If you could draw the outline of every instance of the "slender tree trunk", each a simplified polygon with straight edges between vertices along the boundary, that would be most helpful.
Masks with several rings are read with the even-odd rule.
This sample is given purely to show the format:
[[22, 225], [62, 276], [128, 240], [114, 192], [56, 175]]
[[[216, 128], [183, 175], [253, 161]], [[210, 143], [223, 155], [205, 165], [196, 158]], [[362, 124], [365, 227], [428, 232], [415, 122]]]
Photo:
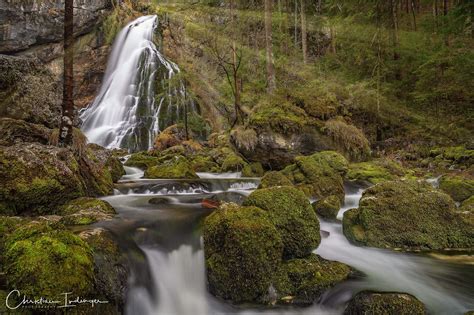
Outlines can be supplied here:
[[394, 53], [393, 58], [394, 56], [394, 60], [398, 60], [400, 58], [399, 51], [399, 40], [398, 27], [399, 29], [398, 20], [398, 7], [396, 1], [397, 0], [391, 0], [390, 4], [392, 16], [392, 37]]
[[305, 0], [301, 0], [301, 10], [300, 8], [301, 14], [301, 24], [302, 42], [302, 46], [303, 60], [304, 64], [306, 64], [308, 60], [307, 43], [307, 30], [306, 19], [305, 4]]
[[416, 11], [415, 4], [414, 0], [411, 0], [411, 8], [413, 19], [413, 23], [414, 31], [417, 31], [416, 14]]
[[275, 90], [276, 86], [275, 70], [274, 67], [273, 55], [272, 26], [272, 0], [265, 0], [265, 31], [266, 53], [266, 57], [267, 79], [267, 91], [270, 95]]
[[298, 47], [297, 24], [298, 26], [298, 2], [299, 1], [295, 0], [294, 15], [294, 44], [295, 48]]
[[62, 113], [59, 132], [59, 146], [67, 146], [72, 145], [73, 137], [74, 106], [73, 91], [74, 87], [73, 66], [74, 53], [73, 48], [74, 41], [73, 32], [73, 0], [65, 0], [64, 29], [64, 71], [63, 90]]

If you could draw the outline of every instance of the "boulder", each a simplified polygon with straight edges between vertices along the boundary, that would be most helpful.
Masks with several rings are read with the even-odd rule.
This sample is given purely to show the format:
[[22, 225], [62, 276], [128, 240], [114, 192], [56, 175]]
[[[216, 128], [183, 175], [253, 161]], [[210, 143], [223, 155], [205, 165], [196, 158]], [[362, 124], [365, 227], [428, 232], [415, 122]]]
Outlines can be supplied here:
[[185, 158], [181, 156], [177, 156], [173, 158], [157, 165], [151, 167], [146, 170], [144, 174], [144, 178], [168, 178], [175, 179], [194, 178], [198, 178], [198, 177], [191, 167], [189, 161]]
[[179, 145], [182, 141], [186, 140], [186, 136], [185, 131], [183, 127], [175, 124], [175, 125], [170, 126], [158, 134], [155, 140], [153, 149], [159, 152], [174, 146]]
[[359, 208], [345, 212], [343, 222], [343, 232], [350, 241], [369, 246], [384, 248], [399, 248], [403, 250], [438, 250], [448, 248], [472, 248], [474, 244], [474, 230], [472, 226], [465, 222], [456, 210], [454, 202], [447, 194], [435, 189], [427, 183], [408, 180], [406, 181], [393, 181], [383, 182], [370, 188], [365, 191], [360, 201]]
[[300, 191], [293, 187], [285, 186], [283, 187], [273, 187], [254, 191], [243, 204], [245, 206], [252, 206], [260, 208], [266, 211], [271, 221], [275, 226], [284, 244], [283, 255], [286, 258], [305, 257], [320, 244], [319, 222], [306, 196]]
[[333, 195], [319, 200], [313, 203], [312, 206], [315, 212], [322, 217], [326, 219], [328, 219], [335, 220], [339, 211], [341, 207], [341, 202], [338, 196]]
[[34, 142], [42, 144], [48, 144], [49, 140], [52, 130], [40, 124], [35, 124], [29, 123], [23, 120], [19, 120], [3, 117], [5, 118], [0, 118], [0, 146], [10, 146], [16, 143], [23, 143]]
[[276, 171], [268, 171], [270, 172], [266, 172], [264, 176], [263, 176], [259, 185], [259, 188], [266, 188], [278, 186], [292, 186], [293, 184], [288, 178], [280, 172]]
[[58, 212], [58, 214], [62, 216], [60, 222], [66, 225], [88, 225], [100, 221], [112, 219], [116, 213], [113, 207], [107, 202], [99, 199], [86, 197], [82, 197], [71, 201], [62, 206]]
[[262, 302], [271, 284], [273, 276], [279, 268], [283, 250], [283, 242], [275, 227], [265, 211], [254, 207], [242, 207], [232, 204], [224, 204], [205, 219], [203, 231], [206, 266], [210, 292], [218, 297], [230, 300], [235, 303], [250, 302]]
[[159, 163], [159, 159], [155, 156], [151, 155], [146, 152], [136, 152], [138, 153], [133, 153], [126, 161], [124, 165], [126, 166], [133, 167], [137, 167], [143, 169], [157, 165]]
[[388, 181], [397, 179], [406, 175], [407, 172], [401, 165], [394, 161], [386, 159], [376, 159], [371, 161], [351, 164], [349, 167], [346, 177], [348, 180], [355, 181], [365, 182], [371, 184], [376, 184], [384, 181]]
[[244, 165], [243, 169], [242, 170], [242, 176], [245, 177], [262, 177], [264, 174], [264, 170], [262, 164], [259, 162], [252, 162], [252, 163]]
[[376, 314], [399, 315], [425, 315], [427, 312], [422, 302], [412, 295], [405, 293], [394, 293], [384, 292], [382, 293], [366, 291], [362, 291], [355, 295], [351, 300], [344, 311], [344, 315], [363, 315]]

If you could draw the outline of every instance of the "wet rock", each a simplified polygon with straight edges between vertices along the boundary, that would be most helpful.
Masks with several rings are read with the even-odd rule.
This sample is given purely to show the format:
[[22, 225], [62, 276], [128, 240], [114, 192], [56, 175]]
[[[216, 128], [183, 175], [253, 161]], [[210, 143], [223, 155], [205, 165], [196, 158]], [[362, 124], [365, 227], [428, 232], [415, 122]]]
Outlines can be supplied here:
[[259, 189], [253, 192], [243, 204], [245, 206], [254, 206], [262, 209], [266, 211], [271, 221], [275, 226], [283, 242], [284, 246], [283, 254], [285, 258], [305, 257], [320, 244], [319, 222], [308, 200], [304, 194], [298, 190], [292, 187], [284, 186], [286, 187], [275, 187], [264, 189]]
[[344, 315], [380, 314], [401, 315], [413, 315], [417, 314], [422, 315], [426, 314], [426, 310], [422, 302], [421, 302], [415, 297], [406, 293], [382, 293], [363, 291], [354, 296], [344, 311]]
[[93, 153], [95, 159], [109, 171], [113, 182], [117, 182], [122, 176], [126, 174], [125, 170], [119, 158], [112, 149], [110, 150], [96, 144], [88, 144], [87, 146]]
[[384, 248], [398, 248], [404, 250], [438, 250], [448, 248], [472, 248], [474, 244], [474, 231], [473, 226], [464, 221], [456, 209], [454, 202], [447, 194], [435, 189], [427, 183], [408, 180], [406, 181], [393, 181], [380, 183], [366, 190], [361, 198], [359, 208], [345, 212], [343, 222], [343, 233], [351, 241], [365, 245]]
[[283, 248], [283, 244], [279, 234], [265, 211], [254, 207], [240, 207], [230, 204], [226, 204], [214, 212], [205, 219], [203, 231], [206, 265], [209, 287], [211, 293], [221, 298], [230, 300], [235, 303], [250, 302], [261, 302], [272, 282], [272, 278], [279, 267]]
[[107, 202], [99, 199], [83, 197], [71, 201], [61, 207], [58, 214], [62, 216], [60, 222], [66, 225], [86, 225], [98, 222], [98, 221], [111, 220], [116, 213], [113, 207]]
[[0, 116], [24, 120], [31, 123], [38, 124], [42, 124], [48, 127], [53, 128], [58, 126], [61, 109], [61, 102], [62, 96], [60, 83], [51, 72], [44, 67], [35, 59], [20, 57], [9, 56], [0, 54]]
[[61, 299], [61, 293], [68, 292], [85, 297], [94, 292], [94, 265], [92, 252], [89, 246], [77, 236], [66, 230], [61, 224], [42, 221], [33, 221], [18, 228], [6, 237], [5, 252], [5, 268], [7, 276], [7, 282], [9, 289], [18, 288], [22, 293], [30, 297], [43, 297], [53, 299]]
[[452, 174], [446, 175], [441, 177], [439, 184], [440, 189], [441, 189], [447, 193], [456, 201], [461, 202], [465, 200], [474, 195], [474, 177], [467, 173], [461, 173], [457, 174]]
[[311, 254], [304, 258], [293, 259], [283, 262], [281, 267], [275, 278], [274, 283], [279, 299], [279, 304], [309, 305], [313, 303], [329, 288], [347, 279], [351, 274], [351, 267], [339, 262], [326, 260], [315, 254]]
[[404, 169], [401, 165], [394, 161], [387, 159], [377, 159], [372, 161], [367, 162], [355, 163], [350, 165], [346, 177], [349, 180], [356, 181], [367, 182], [371, 184], [376, 184], [385, 181], [394, 180], [404, 176], [407, 174], [407, 170]]
[[170, 202], [170, 200], [168, 198], [164, 197], [156, 197], [149, 199], [148, 203], [155, 205], [165, 204], [169, 204]]
[[80, 233], [79, 237], [87, 243], [91, 249], [94, 263], [94, 278], [95, 290], [94, 294], [101, 298], [109, 301], [108, 309], [114, 309], [119, 313], [123, 313], [126, 298], [127, 284], [130, 272], [130, 265], [126, 256], [121, 250], [112, 234], [108, 231], [101, 228], [96, 228], [91, 230], [87, 230]]
[[10, 146], [16, 143], [22, 143], [35, 142], [43, 144], [47, 144], [49, 140], [50, 135], [52, 131], [43, 125], [29, 123], [22, 120], [18, 120], [9, 118], [0, 118], [0, 146]]
[[317, 201], [312, 204], [313, 209], [314, 209], [317, 214], [324, 218], [329, 219], [335, 220], [339, 211], [341, 207], [341, 202], [338, 196], [333, 195]]
[[264, 170], [262, 164], [259, 162], [252, 162], [252, 163], [244, 165], [243, 169], [242, 170], [242, 176], [247, 177], [262, 177], [264, 174]]
[[175, 124], [175, 125], [170, 126], [157, 135], [154, 144], [154, 150], [161, 151], [172, 147], [178, 145], [183, 141], [186, 140], [186, 136], [184, 128]]
[[125, 166], [136, 167], [143, 169], [157, 165], [159, 163], [159, 159], [155, 156], [151, 155], [146, 152], [138, 152], [131, 155], [124, 164]]

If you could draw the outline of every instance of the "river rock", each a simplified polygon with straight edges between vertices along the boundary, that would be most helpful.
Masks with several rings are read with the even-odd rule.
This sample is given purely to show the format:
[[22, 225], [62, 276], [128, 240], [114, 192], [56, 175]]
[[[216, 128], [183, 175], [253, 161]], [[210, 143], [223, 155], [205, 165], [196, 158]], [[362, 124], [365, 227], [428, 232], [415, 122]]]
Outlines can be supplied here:
[[62, 206], [57, 214], [63, 216], [60, 221], [60, 222], [66, 225], [86, 225], [101, 221], [112, 219], [116, 212], [112, 206], [106, 201], [94, 198], [82, 197], [71, 201]]
[[92, 150], [86, 149], [81, 156], [77, 156], [70, 149], [31, 143], [0, 147], [0, 176], [2, 180], [0, 184], [0, 214], [50, 214], [55, 212], [58, 207], [70, 200], [85, 196], [98, 196], [113, 193], [113, 178], [110, 171], [103, 160], [97, 158]]
[[382, 293], [366, 291], [362, 291], [354, 296], [347, 306], [344, 312], [344, 315], [363, 315], [376, 314], [399, 315], [422, 315], [426, 314], [426, 310], [422, 302], [412, 295], [405, 293]]
[[472, 175], [467, 172], [463, 173], [445, 175], [441, 177], [439, 184], [440, 189], [441, 189], [450, 195], [455, 201], [460, 202], [465, 200], [474, 195], [474, 175]]
[[151, 167], [146, 170], [144, 174], [145, 178], [159, 179], [160, 178], [181, 179], [186, 178], [199, 178], [196, 174], [192, 169], [188, 160], [184, 157], [180, 156], [177, 156], [173, 158], [157, 165]]
[[346, 177], [348, 180], [355, 181], [359, 181], [363, 183], [376, 184], [384, 181], [395, 180], [404, 176], [408, 173], [401, 165], [396, 162], [392, 160], [386, 159], [381, 158], [366, 162], [356, 163], [350, 164]]
[[399, 248], [403, 250], [438, 250], [448, 248], [472, 248], [474, 244], [474, 231], [473, 226], [464, 221], [460, 214], [456, 212], [455, 202], [446, 194], [434, 188], [426, 182], [419, 182], [411, 180], [404, 181], [389, 181], [378, 184], [366, 190], [361, 198], [359, 208], [345, 212], [343, 222], [343, 231], [348, 240], [364, 245], [385, 248]]
[[245, 206], [254, 206], [262, 209], [266, 211], [271, 221], [275, 226], [284, 244], [283, 255], [286, 258], [290, 258], [305, 257], [320, 244], [319, 222], [306, 196], [300, 191], [293, 187], [285, 186], [283, 187], [273, 187], [265, 189], [258, 189], [251, 194], [243, 204]]
[[266, 188], [278, 186], [292, 186], [293, 184], [289, 179], [289, 178], [280, 172], [276, 171], [268, 171], [270, 172], [266, 172], [264, 176], [263, 176], [259, 185], [259, 188]]
[[341, 207], [341, 202], [338, 196], [333, 195], [319, 200], [313, 203], [312, 206], [315, 212], [322, 217], [328, 219], [335, 220], [339, 211]]

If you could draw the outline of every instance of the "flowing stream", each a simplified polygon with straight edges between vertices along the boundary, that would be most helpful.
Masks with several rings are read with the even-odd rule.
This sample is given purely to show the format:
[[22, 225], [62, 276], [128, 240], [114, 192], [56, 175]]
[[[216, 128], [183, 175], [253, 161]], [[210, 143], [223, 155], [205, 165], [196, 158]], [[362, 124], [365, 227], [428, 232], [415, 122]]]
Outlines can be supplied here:
[[[459, 314], [474, 309], [474, 266], [471, 256], [432, 256], [425, 254], [409, 254], [351, 245], [343, 235], [341, 221], [330, 222], [320, 219], [322, 242], [315, 252], [325, 258], [346, 263], [363, 273], [362, 277], [344, 282], [329, 290], [313, 306], [304, 308], [290, 307], [267, 310], [236, 308], [213, 297], [207, 292], [203, 248], [200, 227], [202, 220], [214, 210], [203, 207], [202, 200], [208, 198], [241, 203], [258, 186], [259, 178], [242, 178], [240, 173], [217, 174], [199, 173], [199, 179], [187, 180], [160, 180], [142, 179], [143, 170], [126, 166], [126, 174], [116, 186], [115, 195], [104, 198], [119, 212], [115, 219], [100, 224], [113, 232], [130, 259], [131, 271], [126, 307], [126, 314], [202, 315], [215, 314], [341, 314], [346, 304], [355, 293], [367, 289], [382, 291], [398, 291], [411, 293], [421, 300], [432, 314]], [[165, 127], [177, 121], [190, 110], [197, 111], [194, 105], [186, 101], [186, 91], [182, 82], [171, 85], [169, 79], [179, 73], [179, 68], [160, 53], [153, 41], [153, 35], [158, 22], [156, 16], [144, 16], [128, 24], [119, 34], [114, 44], [101, 90], [93, 103], [81, 113], [82, 128], [90, 141], [111, 148], [126, 148], [132, 151], [148, 149], [154, 137]], [[345, 202], [337, 217], [342, 220], [344, 211], [358, 206], [363, 188], [347, 186]]]

